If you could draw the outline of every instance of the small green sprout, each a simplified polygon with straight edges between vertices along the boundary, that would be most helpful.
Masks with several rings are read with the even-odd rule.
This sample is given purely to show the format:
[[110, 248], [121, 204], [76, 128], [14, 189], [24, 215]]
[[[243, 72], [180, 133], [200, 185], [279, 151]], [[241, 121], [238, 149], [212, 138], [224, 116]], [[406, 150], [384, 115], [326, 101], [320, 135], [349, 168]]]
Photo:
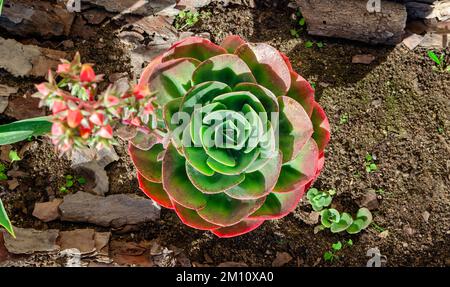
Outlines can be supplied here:
[[444, 128], [440, 126], [436, 128], [438, 129], [437, 130], [439, 134], [443, 134], [444, 132]]
[[81, 185], [82, 185], [86, 184], [87, 180], [83, 177], [82, 176], [78, 177], [76, 177], [72, 175], [66, 175], [65, 178], [65, 182], [64, 186], [60, 187], [59, 190], [62, 193], [67, 193], [71, 191], [69, 189], [74, 186], [75, 182], [76, 182]]
[[212, 14], [209, 12], [202, 12], [200, 13], [196, 11], [185, 10], [181, 11], [180, 11], [176, 17], [175, 22], [175, 28], [179, 30], [184, 30], [182, 29], [193, 27], [200, 19], [204, 19], [209, 17]]
[[83, 177], [79, 177], [78, 179], [77, 177], [77, 182], [81, 185], [87, 184], [85, 183], [87, 182], [86, 179]]
[[9, 153], [9, 158], [11, 162], [11, 164], [16, 161], [20, 161], [21, 159], [18, 154], [17, 151], [13, 150], [12, 149]]
[[340, 212], [335, 209], [324, 209], [321, 213], [321, 222], [324, 227], [329, 228], [330, 228], [332, 224], [338, 223], [340, 220]]
[[334, 260], [336, 257], [336, 259], [339, 258], [332, 253], [333, 252], [328, 251], [324, 253], [323, 257], [325, 261], [330, 261], [330, 262]]
[[323, 227], [318, 228], [316, 227], [317, 232], [326, 228], [329, 228], [332, 233], [337, 233], [345, 231], [350, 234], [355, 234], [367, 228], [372, 221], [372, 215], [370, 211], [366, 208], [360, 208], [357, 213], [354, 220], [350, 214], [345, 212], [341, 213], [335, 209], [325, 209], [321, 211], [321, 226]]
[[340, 116], [340, 120], [339, 121], [340, 125], [342, 125], [347, 123], [349, 119], [349, 117], [348, 113], [345, 113]]
[[[339, 256], [337, 255], [336, 254], [345, 247], [345, 246], [341, 241], [337, 241], [331, 245], [331, 250], [325, 252], [323, 255], [324, 260], [330, 262], [336, 259], [339, 259]], [[353, 242], [350, 238], [347, 242], [346, 240], [346, 246], [351, 246], [353, 246]]]
[[376, 231], [380, 233], [386, 230], [384, 229], [386, 228], [384, 228], [380, 226], [374, 222], [373, 221], [370, 225], [372, 226], [370, 227], [373, 227]]
[[332, 200], [332, 196], [336, 194], [336, 191], [332, 189], [326, 192], [322, 192], [316, 189], [316, 188], [312, 188], [308, 190], [307, 194], [307, 198], [312, 206], [313, 210], [317, 211], [321, 211], [324, 207], [326, 207], [330, 205]]
[[316, 46], [319, 48], [323, 48], [324, 47], [324, 43], [322, 42], [316, 42]]
[[306, 24], [306, 20], [303, 16], [299, 21], [298, 24], [301, 26], [305, 26]]
[[0, 180], [7, 180], [8, 178], [6, 174], [7, 168], [3, 163], [0, 163]]
[[312, 48], [314, 46], [314, 42], [310, 41], [306, 41], [308, 42], [305, 42], [305, 47], [308, 48]]
[[332, 248], [334, 251], [338, 251], [342, 249], [343, 245], [342, 245], [341, 241], [339, 241], [337, 242], [333, 244], [332, 243]]
[[313, 81], [309, 81], [309, 82], [311, 86], [315, 91], [316, 88], [316, 83]]
[[436, 53], [435, 52], [430, 50], [427, 54], [428, 54], [429, 58], [430, 58], [435, 62], [436, 66], [433, 67], [434, 72], [435, 71], [444, 72], [449, 72], [450, 74], [450, 64], [448, 65], [446, 64], [445, 57], [445, 53], [441, 53], [440, 56], [436, 55]]
[[295, 29], [290, 29], [290, 32], [291, 36], [296, 37], [294, 38], [299, 38], [300, 36], [300, 34], [298, 30], [294, 28]]
[[378, 168], [376, 164], [374, 162], [374, 158], [371, 154], [367, 153], [365, 157], [365, 166], [366, 172], [370, 173], [371, 172], [376, 171]]

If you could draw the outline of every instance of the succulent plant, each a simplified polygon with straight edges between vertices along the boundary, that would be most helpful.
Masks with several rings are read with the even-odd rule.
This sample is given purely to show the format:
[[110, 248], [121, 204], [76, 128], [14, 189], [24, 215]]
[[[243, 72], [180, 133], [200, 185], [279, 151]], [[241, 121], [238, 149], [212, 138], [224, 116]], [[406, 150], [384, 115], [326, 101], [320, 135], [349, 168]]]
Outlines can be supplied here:
[[142, 191], [162, 206], [174, 210], [183, 223], [196, 229], [209, 230], [219, 237], [232, 237], [246, 233], [260, 226], [265, 220], [282, 218], [294, 209], [304, 194], [319, 174], [324, 164], [324, 149], [330, 138], [329, 123], [323, 110], [314, 99], [314, 90], [306, 80], [294, 71], [287, 57], [270, 45], [262, 43], [247, 43], [238, 36], [228, 36], [220, 46], [200, 37], [190, 37], [177, 42], [168, 50], [151, 61], [142, 74], [140, 84], [149, 86], [155, 97], [154, 104], [160, 121], [164, 121], [170, 140], [164, 143], [156, 143], [144, 149], [130, 143], [129, 152], [138, 172], [138, 178]]

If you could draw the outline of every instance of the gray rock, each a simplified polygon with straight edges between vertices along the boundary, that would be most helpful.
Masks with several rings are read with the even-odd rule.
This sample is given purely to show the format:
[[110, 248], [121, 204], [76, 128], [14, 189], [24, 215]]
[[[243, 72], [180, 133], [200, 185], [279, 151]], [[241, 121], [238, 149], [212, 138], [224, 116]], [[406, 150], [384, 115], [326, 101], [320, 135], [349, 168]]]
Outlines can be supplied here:
[[358, 202], [359, 206], [368, 208], [369, 210], [373, 210], [378, 209], [379, 205], [379, 201], [378, 200], [377, 195], [374, 190], [369, 190]]
[[3, 113], [7, 107], [9, 102], [9, 97], [12, 93], [13, 94], [17, 93], [18, 89], [19, 88], [12, 87], [8, 87], [10, 86], [0, 84], [0, 113]]
[[104, 0], [84, 0], [84, 2], [88, 2], [95, 5], [103, 7], [110, 12], [114, 12], [124, 14], [149, 15], [154, 14], [172, 5], [177, 1], [173, 0], [122, 0], [118, 1]]
[[49, 202], [40, 203], [36, 203], [33, 211], [32, 215], [37, 218], [44, 222], [49, 222], [55, 220], [59, 218], [59, 211], [58, 206], [62, 203], [62, 199], [54, 199], [53, 201]]
[[54, 68], [58, 65], [61, 58], [66, 58], [67, 54], [64, 52], [40, 47], [33, 45], [24, 45], [12, 39], [5, 39], [0, 36], [0, 56], [0, 68], [3, 68], [14, 76], [45, 76], [49, 68]]
[[135, 225], [156, 220], [160, 218], [160, 208], [150, 200], [135, 195], [125, 194], [110, 195], [106, 197], [102, 197], [83, 192], [79, 192], [65, 196], [64, 201], [60, 206], [61, 216], [61, 221], [80, 222], [86, 222], [105, 227], [110, 227], [118, 229], [131, 225]]
[[25, 229], [14, 227], [16, 238], [14, 238], [6, 232], [3, 232], [4, 240], [4, 244], [8, 251], [9, 252], [15, 254], [31, 254], [37, 252], [46, 252], [57, 251], [60, 247], [56, 244], [56, 240], [59, 234], [59, 231], [54, 229], [44, 230], [46, 231], [40, 231], [33, 229]]
[[92, 189], [93, 193], [99, 195], [104, 196], [109, 190], [109, 179], [107, 174], [104, 168], [111, 163], [118, 160], [119, 158], [113, 147], [109, 150], [107, 149], [103, 149], [97, 152], [96, 150], [91, 148], [80, 150], [75, 150], [72, 154], [72, 159], [71, 167], [74, 169], [82, 170], [91, 172], [94, 176], [95, 181], [95, 185]]

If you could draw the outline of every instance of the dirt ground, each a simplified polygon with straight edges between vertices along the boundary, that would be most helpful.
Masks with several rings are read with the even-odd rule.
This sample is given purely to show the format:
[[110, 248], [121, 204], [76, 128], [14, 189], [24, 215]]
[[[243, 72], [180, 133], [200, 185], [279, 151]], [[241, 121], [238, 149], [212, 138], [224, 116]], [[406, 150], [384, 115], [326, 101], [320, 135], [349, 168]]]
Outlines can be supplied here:
[[[377, 247], [386, 260], [385, 266], [450, 266], [450, 74], [434, 72], [424, 50], [411, 51], [400, 45], [396, 47], [370, 46], [350, 41], [314, 38], [301, 33], [299, 38], [292, 37], [290, 31], [295, 25], [291, 18], [293, 10], [261, 6], [256, 9], [239, 6], [222, 7], [213, 5], [204, 8], [212, 14], [192, 28], [192, 32], [209, 32], [213, 41], [219, 42], [228, 34], [238, 34], [253, 42], [267, 42], [287, 54], [296, 70], [304, 77], [316, 85], [316, 97], [324, 108], [331, 124], [332, 134], [330, 143], [326, 150], [325, 168], [314, 185], [319, 190], [336, 189], [337, 193], [332, 205], [343, 211], [354, 212], [358, 209], [357, 201], [369, 190], [377, 191], [380, 204], [378, 209], [373, 211], [374, 224], [358, 235], [336, 234], [326, 231], [314, 234], [314, 225], [305, 224], [300, 217], [302, 213], [312, 211], [308, 204], [302, 202], [295, 212], [278, 221], [267, 221], [258, 229], [248, 234], [232, 239], [220, 239], [207, 232], [197, 231], [183, 225], [171, 210], [162, 210], [161, 219], [157, 222], [143, 226], [135, 234], [113, 235], [131, 241], [159, 239], [169, 245], [184, 249], [189, 259], [198, 266], [206, 264], [212, 266], [228, 261], [243, 262], [250, 266], [271, 266], [277, 252], [287, 252], [294, 258], [286, 266], [365, 266], [369, 258], [366, 253], [369, 249]], [[28, 145], [24, 159], [18, 163], [20, 169], [30, 174], [14, 192], [8, 192], [4, 186], [0, 193], [14, 225], [39, 229], [56, 228], [64, 230], [88, 226], [84, 224], [43, 223], [31, 215], [35, 202], [47, 201], [50, 196], [62, 197], [58, 190], [67, 174], [73, 174], [69, 161], [58, 157], [44, 138], [33, 142], [16, 144], [15, 149]], [[128, 71], [129, 65], [120, 52], [120, 45], [110, 32], [115, 27], [107, 27], [97, 32], [104, 38], [104, 47], [93, 49], [92, 44], [74, 37], [75, 46], [67, 51], [80, 51], [85, 61], [97, 63], [96, 69], [107, 74]], [[134, 169], [122, 145], [116, 148], [121, 160], [107, 167], [110, 180], [110, 193], [139, 193]], [[323, 254], [331, 249], [331, 243], [352, 239], [354, 245], [337, 252], [339, 258], [329, 262], [323, 261]], [[0, 72], [0, 82], [20, 85], [22, 91], [29, 89], [32, 84]], [[377, 59], [370, 65], [352, 64], [352, 55], [371, 54]], [[365, 157], [367, 153], [374, 155], [378, 170], [369, 174], [365, 169]], [[324, 42], [324, 47], [305, 48], [307, 40]], [[45, 45], [52, 47], [56, 42], [47, 41]]]

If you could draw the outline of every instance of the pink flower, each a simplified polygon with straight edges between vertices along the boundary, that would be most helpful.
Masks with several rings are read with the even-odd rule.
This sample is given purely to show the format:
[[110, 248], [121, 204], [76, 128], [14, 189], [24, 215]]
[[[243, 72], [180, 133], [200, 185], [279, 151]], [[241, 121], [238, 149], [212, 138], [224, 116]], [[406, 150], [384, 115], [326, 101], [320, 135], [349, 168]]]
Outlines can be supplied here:
[[81, 70], [80, 76], [80, 80], [83, 82], [91, 82], [95, 80], [96, 78], [95, 72], [94, 71], [91, 65], [85, 64], [83, 64]]
[[68, 112], [67, 119], [67, 123], [70, 128], [74, 128], [78, 127], [81, 122], [83, 118], [83, 116], [80, 110], [69, 110]]
[[48, 96], [48, 95], [50, 92], [49, 87], [48, 89], [47, 83], [43, 83], [36, 85], [36, 87], [39, 93], [40, 93], [44, 96]]
[[52, 111], [54, 115], [67, 109], [67, 107], [64, 101], [58, 100], [56, 100], [53, 102]]
[[113, 137], [113, 131], [111, 126], [109, 125], [108, 125], [101, 127], [101, 128], [97, 133], [97, 135], [103, 138], [110, 139], [114, 138]]
[[71, 72], [71, 65], [69, 63], [65, 63], [63, 64], [59, 64], [57, 69], [57, 73], [67, 74]]
[[99, 112], [96, 112], [89, 117], [90, 122], [94, 124], [99, 126], [103, 126], [105, 121], [105, 117], [103, 113]]
[[52, 124], [52, 128], [51, 131], [52, 135], [57, 137], [63, 135], [65, 132], [64, 126], [61, 124], [57, 122], [56, 122]]
[[150, 92], [148, 88], [148, 85], [136, 85], [133, 90], [133, 95], [139, 100], [145, 98], [146, 96], [150, 94]]

